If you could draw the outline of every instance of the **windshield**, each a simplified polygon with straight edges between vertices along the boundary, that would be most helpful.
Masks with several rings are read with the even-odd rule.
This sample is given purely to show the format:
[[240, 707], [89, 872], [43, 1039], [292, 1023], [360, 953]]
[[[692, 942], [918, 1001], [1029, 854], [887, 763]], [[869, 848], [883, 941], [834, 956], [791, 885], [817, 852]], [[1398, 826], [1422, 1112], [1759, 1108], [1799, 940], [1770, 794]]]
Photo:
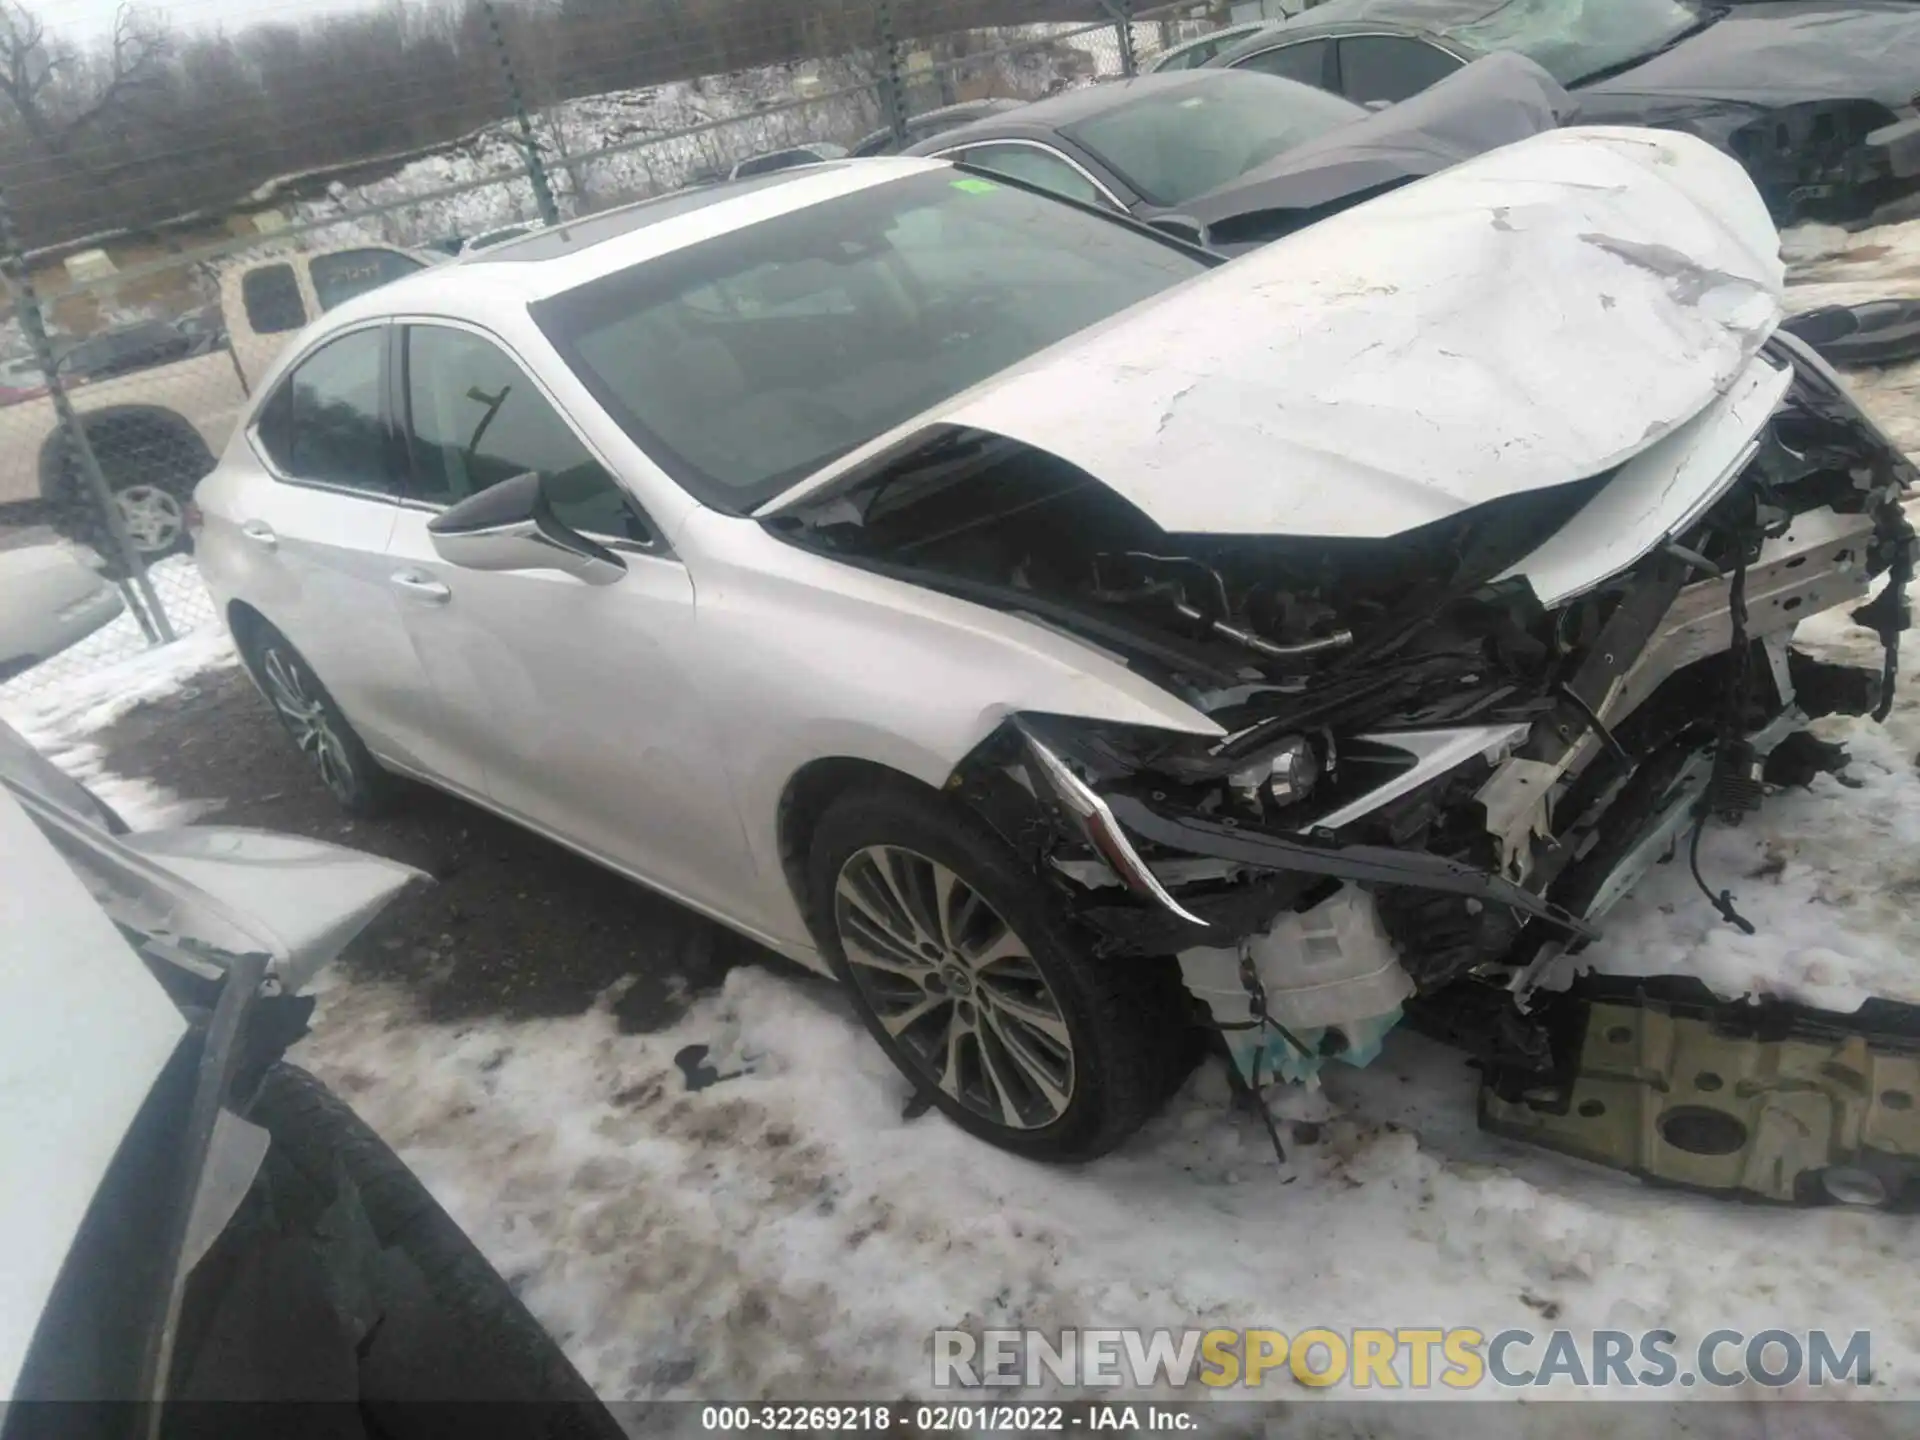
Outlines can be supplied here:
[[1511, 0], [1480, 20], [1448, 29], [1447, 34], [1481, 50], [1517, 50], [1533, 59], [1565, 86], [1650, 55], [1705, 23], [1706, 13], [1690, 0]]
[[1066, 128], [1062, 132], [1095, 155], [1142, 197], [1156, 205], [1177, 205], [1230, 182], [1303, 143], [1366, 116], [1364, 109], [1326, 91], [1255, 71], [1227, 70], [1196, 74], [1194, 84], [1146, 91], [1133, 101]]
[[1206, 260], [1125, 224], [1014, 186], [943, 167], [826, 200], [636, 266], [533, 306], [533, 317], [576, 374], [631, 438], [701, 501], [729, 513], [747, 513], [825, 464], [1046, 347], [1206, 269]]

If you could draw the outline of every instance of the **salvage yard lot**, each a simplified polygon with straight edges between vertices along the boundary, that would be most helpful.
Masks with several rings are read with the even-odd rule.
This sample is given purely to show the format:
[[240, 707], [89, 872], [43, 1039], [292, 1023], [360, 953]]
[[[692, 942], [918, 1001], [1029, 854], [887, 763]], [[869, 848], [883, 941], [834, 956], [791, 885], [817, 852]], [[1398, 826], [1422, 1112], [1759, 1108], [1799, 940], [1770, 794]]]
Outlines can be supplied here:
[[[1259, 1118], [1231, 1107], [1222, 1069], [1208, 1061], [1156, 1122], [1115, 1156], [1079, 1170], [1044, 1169], [980, 1145], [937, 1116], [904, 1119], [905, 1086], [832, 986], [536, 838], [453, 800], [422, 793], [393, 821], [348, 822], [311, 778], [221, 644], [205, 635], [96, 683], [9, 713], [31, 735], [139, 819], [198, 812], [359, 846], [421, 866], [439, 882], [391, 910], [336, 966], [303, 1056], [412, 1164], [607, 1398], [882, 1398], [929, 1394], [931, 1327], [1472, 1326], [1482, 1329], [1674, 1329], [1686, 1343], [1716, 1328], [1872, 1331], [1874, 1397], [1920, 1398], [1920, 1316], [1910, 1298], [1920, 1219], [1839, 1210], [1782, 1212], [1668, 1193], [1476, 1132], [1471, 1072], [1452, 1054], [1403, 1034], [1370, 1071], [1331, 1069], [1325, 1092], [1282, 1095], [1289, 1164], [1277, 1166]], [[1685, 969], [1723, 987], [1755, 982], [1815, 1004], [1846, 1008], [1870, 991], [1920, 1001], [1920, 694], [1910, 677], [1885, 728], [1844, 721], [1820, 727], [1852, 747], [1857, 791], [1823, 777], [1735, 831], [1712, 831], [1702, 856], [1760, 930], [1748, 938], [1719, 923], [1679, 865], [1658, 870], [1612, 921], [1598, 963], [1637, 972]], [[1861, 235], [1803, 231], [1791, 238], [1803, 305], [1920, 292], [1920, 222]], [[1861, 380], [1872, 411], [1909, 449], [1920, 449], [1920, 365]], [[1873, 637], [1835, 617], [1808, 628], [1819, 647], [1872, 663]], [[1535, 1414], [1538, 1433], [1589, 1433], [1579, 1412]]]

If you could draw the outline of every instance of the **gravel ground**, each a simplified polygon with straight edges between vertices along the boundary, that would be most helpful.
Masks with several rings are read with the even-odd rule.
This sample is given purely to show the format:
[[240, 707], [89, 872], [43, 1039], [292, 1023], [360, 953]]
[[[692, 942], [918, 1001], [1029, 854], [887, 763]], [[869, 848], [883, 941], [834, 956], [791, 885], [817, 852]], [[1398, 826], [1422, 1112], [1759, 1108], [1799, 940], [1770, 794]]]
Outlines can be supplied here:
[[726, 930], [523, 829], [439, 792], [413, 786], [395, 816], [372, 821], [347, 818], [290, 745], [268, 706], [239, 667], [210, 671], [184, 692], [138, 706], [96, 737], [118, 775], [158, 786], [221, 822], [295, 833], [363, 849], [420, 868], [437, 881], [396, 905], [350, 947], [339, 964], [349, 979], [392, 981], [414, 994], [427, 1020], [552, 1018], [584, 1012], [610, 986], [632, 976], [615, 1008], [622, 1030], [652, 1030], [676, 1018], [691, 997], [716, 989], [729, 969], [744, 962], [761, 962], [798, 977], [798, 968]]

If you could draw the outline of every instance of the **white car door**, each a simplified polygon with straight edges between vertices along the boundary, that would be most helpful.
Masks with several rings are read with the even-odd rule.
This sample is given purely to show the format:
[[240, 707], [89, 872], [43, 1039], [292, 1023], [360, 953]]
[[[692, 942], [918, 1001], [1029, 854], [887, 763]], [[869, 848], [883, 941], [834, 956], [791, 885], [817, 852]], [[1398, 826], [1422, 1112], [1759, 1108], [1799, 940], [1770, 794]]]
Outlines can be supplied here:
[[308, 354], [285, 376], [258, 416], [247, 451], [231, 457], [205, 484], [202, 495], [209, 533], [200, 553], [216, 590], [244, 598], [295, 646], [375, 753], [410, 767], [432, 770], [437, 763], [438, 706], [401, 623], [385, 560], [405, 464], [388, 405], [388, 363], [393, 327], [379, 322], [345, 332]]
[[[663, 549], [638, 507], [522, 366], [492, 337], [465, 327], [417, 324], [408, 327], [405, 399], [415, 487], [401, 508], [389, 551], [392, 582], [421, 663], [443, 702], [445, 744], [465, 771], [483, 774], [488, 795], [503, 811], [700, 906], [731, 908], [751, 861], [710, 723], [694, 686], [695, 594], [687, 569]], [[628, 571], [614, 583], [596, 586], [554, 569], [486, 573], [453, 567], [437, 556], [426, 528], [439, 509], [528, 471], [541, 474], [558, 519], [620, 553]]]

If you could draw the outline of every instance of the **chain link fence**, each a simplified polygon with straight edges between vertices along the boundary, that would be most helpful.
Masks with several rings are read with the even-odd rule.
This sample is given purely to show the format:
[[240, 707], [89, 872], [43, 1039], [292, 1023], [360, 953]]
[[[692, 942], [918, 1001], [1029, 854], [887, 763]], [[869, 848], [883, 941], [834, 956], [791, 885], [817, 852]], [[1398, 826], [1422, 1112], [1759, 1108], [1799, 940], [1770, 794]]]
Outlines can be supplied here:
[[258, 18], [213, 29], [162, 28], [141, 10], [123, 9], [109, 34], [59, 35], [52, 0], [0, 0], [0, 264], [13, 310], [0, 339], [0, 699], [31, 694], [218, 620], [192, 561], [194, 486], [213, 469], [263, 376], [306, 324], [354, 295], [460, 253], [637, 199], [807, 159], [894, 152], [937, 127], [935, 112], [981, 100], [1025, 101], [1143, 71], [1163, 52], [1246, 14], [1247, 5], [1139, 6], [1120, 0], [369, 0], [369, 8], [302, 21], [283, 0], [258, 0]]

